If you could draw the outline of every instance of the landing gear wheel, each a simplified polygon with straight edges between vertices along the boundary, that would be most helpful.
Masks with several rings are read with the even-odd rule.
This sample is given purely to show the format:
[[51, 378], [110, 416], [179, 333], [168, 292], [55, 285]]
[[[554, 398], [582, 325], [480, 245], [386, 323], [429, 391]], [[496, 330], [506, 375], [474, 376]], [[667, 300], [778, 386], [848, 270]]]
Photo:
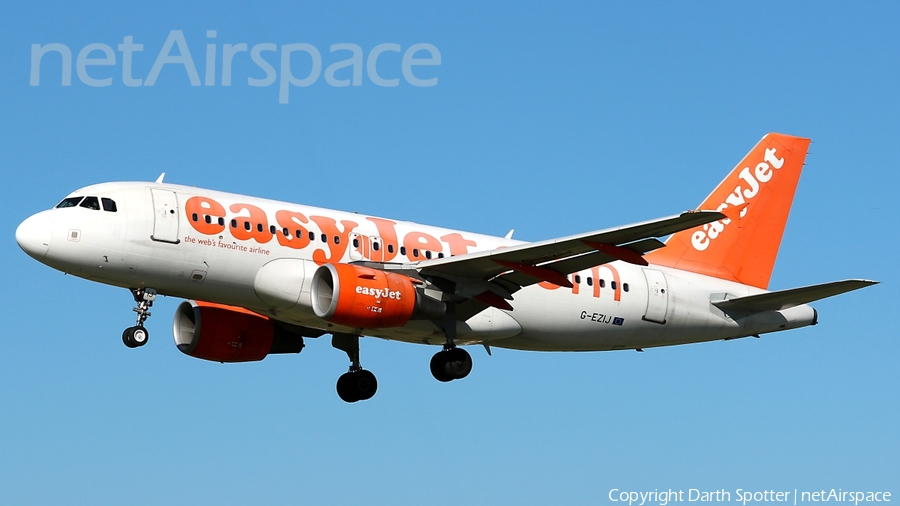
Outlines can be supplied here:
[[454, 379], [461, 379], [466, 377], [471, 372], [473, 364], [471, 356], [467, 351], [461, 348], [455, 348], [448, 351], [447, 362], [445, 369]]
[[348, 372], [340, 376], [337, 382], [336, 389], [340, 398], [346, 402], [351, 403], [372, 398], [377, 390], [377, 381], [373, 373], [367, 370], [360, 369], [355, 371]]
[[452, 348], [452, 349], [440, 351], [434, 355], [430, 363], [430, 368], [433, 376], [439, 381], [444, 382], [448, 382], [452, 380], [465, 378], [471, 371], [472, 367], [472, 359], [468, 352], [460, 348]]
[[353, 403], [361, 400], [357, 394], [353, 384], [353, 374], [351, 371], [340, 376], [337, 382], [336, 389], [339, 396], [342, 400], [348, 403]]
[[142, 326], [136, 326], [125, 329], [122, 336], [123, 342], [128, 348], [134, 348], [142, 346], [146, 344], [149, 338], [149, 332]]
[[124, 344], [129, 348], [134, 348], [138, 346], [135, 342], [133, 338], [133, 331], [134, 327], [129, 327], [123, 331], [122, 338]]
[[430, 369], [432, 374], [435, 379], [441, 382], [448, 382], [455, 379], [446, 372], [447, 356], [448, 351], [440, 351], [433, 356], [430, 363]]
[[131, 327], [132, 335], [132, 340], [138, 348], [146, 344], [149, 338], [149, 332], [142, 326]]

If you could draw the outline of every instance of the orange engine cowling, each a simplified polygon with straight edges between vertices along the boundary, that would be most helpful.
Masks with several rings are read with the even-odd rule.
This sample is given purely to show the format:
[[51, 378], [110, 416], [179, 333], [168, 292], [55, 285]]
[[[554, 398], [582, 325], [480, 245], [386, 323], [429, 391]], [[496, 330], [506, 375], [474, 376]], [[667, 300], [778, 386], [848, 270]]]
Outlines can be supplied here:
[[352, 265], [339, 263], [321, 265], [312, 277], [311, 294], [313, 310], [318, 317], [330, 322], [356, 328], [382, 328], [403, 326], [411, 319], [437, 319], [442, 317], [446, 309], [444, 303], [417, 292], [412, 279], [404, 275]]
[[258, 361], [273, 353], [299, 353], [304, 346], [302, 336], [289, 333], [268, 318], [242, 308], [195, 301], [185, 301], [176, 310], [173, 326], [174, 339], [179, 350], [192, 357], [219, 362], [237, 362]]

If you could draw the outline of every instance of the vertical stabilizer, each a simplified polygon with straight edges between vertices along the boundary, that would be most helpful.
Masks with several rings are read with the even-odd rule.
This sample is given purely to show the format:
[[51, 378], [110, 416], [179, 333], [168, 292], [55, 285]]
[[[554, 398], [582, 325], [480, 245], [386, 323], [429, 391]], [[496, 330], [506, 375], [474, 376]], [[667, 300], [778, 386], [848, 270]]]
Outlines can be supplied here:
[[665, 247], [644, 256], [649, 263], [666, 266], [739, 282], [765, 289], [768, 285], [810, 141], [806, 138], [770, 133], [761, 140], [698, 208], [702, 210], [719, 210], [729, 218], [677, 233], [670, 237]]

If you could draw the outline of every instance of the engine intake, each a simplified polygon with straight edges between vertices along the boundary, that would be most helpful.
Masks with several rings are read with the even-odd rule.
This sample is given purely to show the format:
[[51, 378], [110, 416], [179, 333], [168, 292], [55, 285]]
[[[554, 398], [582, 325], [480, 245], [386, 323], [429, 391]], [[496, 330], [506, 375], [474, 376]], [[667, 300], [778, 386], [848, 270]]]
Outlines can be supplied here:
[[313, 310], [317, 316], [329, 322], [356, 328], [380, 328], [404, 326], [410, 319], [440, 319], [446, 311], [446, 305], [442, 302], [427, 296], [416, 289], [412, 279], [406, 276], [380, 270], [340, 263], [321, 265], [312, 277], [311, 296]]
[[194, 301], [185, 301], [178, 306], [173, 323], [173, 331], [175, 343], [179, 350], [192, 357], [219, 362], [236, 362], [259, 361], [269, 354], [282, 353], [299, 353], [304, 346], [302, 336], [291, 333], [268, 318], [241, 308]]

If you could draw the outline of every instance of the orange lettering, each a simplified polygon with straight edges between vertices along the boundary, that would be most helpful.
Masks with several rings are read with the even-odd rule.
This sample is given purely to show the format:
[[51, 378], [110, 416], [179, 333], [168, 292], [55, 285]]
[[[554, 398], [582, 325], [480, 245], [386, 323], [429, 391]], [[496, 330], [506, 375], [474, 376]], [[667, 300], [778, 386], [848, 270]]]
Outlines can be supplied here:
[[[425, 259], [424, 250], [435, 252], [439, 252], [443, 249], [441, 243], [434, 237], [428, 234], [421, 232], [409, 232], [404, 239], [404, 245], [406, 249], [406, 256], [412, 261], [419, 261]], [[414, 254], [418, 251], [418, 255]]]
[[[319, 225], [321, 232], [328, 237], [328, 244], [330, 251], [330, 256], [326, 256], [324, 249], [316, 249], [313, 253], [313, 260], [318, 264], [339, 262], [343, 257], [349, 244], [348, 238], [350, 233], [358, 224], [352, 221], [342, 220], [343, 231], [338, 230], [336, 222], [333, 218], [320, 216], [311, 216], [310, 219]], [[339, 240], [335, 241], [336, 236]]]
[[235, 216], [232, 221], [234, 226], [231, 227], [231, 232], [235, 239], [242, 240], [254, 239], [259, 243], [264, 244], [272, 240], [272, 234], [268, 227], [268, 223], [265, 211], [251, 204], [232, 204], [229, 208], [234, 213], [248, 212], [249, 216]]
[[461, 255], [468, 253], [467, 245], [473, 247], [477, 246], [476, 242], [474, 241], [464, 239], [462, 235], [458, 233], [453, 233], [441, 237], [441, 240], [448, 243], [451, 255]]
[[[310, 241], [308, 235], [308, 230], [302, 224], [308, 223], [308, 219], [301, 213], [282, 210], [276, 212], [276, 221], [282, 230], [276, 236], [278, 243], [284, 246], [296, 249], [302, 249], [309, 245]], [[288, 235], [284, 235], [284, 229], [287, 229]]]
[[[216, 201], [206, 197], [196, 196], [189, 199], [185, 204], [185, 211], [189, 222], [195, 230], [202, 234], [209, 235], [213, 235], [221, 233], [225, 228], [224, 224], [220, 225], [217, 219], [225, 217], [225, 210], [223, 206]], [[210, 216], [209, 221], [206, 220], [206, 216]]]

